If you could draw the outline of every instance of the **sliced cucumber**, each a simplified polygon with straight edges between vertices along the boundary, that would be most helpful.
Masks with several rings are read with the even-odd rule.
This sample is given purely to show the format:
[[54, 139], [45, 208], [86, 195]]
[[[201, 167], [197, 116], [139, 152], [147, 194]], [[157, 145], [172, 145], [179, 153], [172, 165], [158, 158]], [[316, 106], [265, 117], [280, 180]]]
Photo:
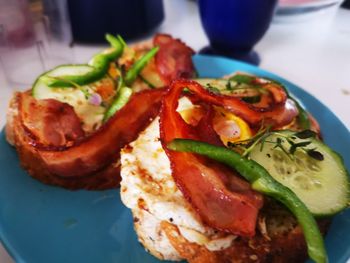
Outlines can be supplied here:
[[261, 89], [252, 86], [244, 83], [240, 83], [234, 80], [228, 79], [221, 79], [201, 78], [193, 79], [204, 87], [212, 92], [227, 95], [238, 96], [244, 101], [248, 103], [256, 103], [260, 101], [261, 97]]
[[[341, 157], [335, 152], [316, 138], [311, 138], [301, 139], [295, 136], [295, 132], [289, 131], [278, 131], [270, 134], [255, 146], [250, 153], [250, 158], [262, 165], [275, 179], [292, 190], [305, 204], [313, 215], [320, 216], [332, 215], [346, 208], [349, 204], [350, 198], [349, 194], [350, 192], [348, 174]], [[293, 144], [300, 147], [292, 147]]]
[[146, 53], [142, 55], [142, 57], [136, 61], [134, 63], [131, 67], [126, 73], [124, 79], [126, 85], [131, 85], [135, 80], [140, 73], [145, 67], [151, 59], [155, 56], [159, 49], [159, 47], [154, 47]]
[[[33, 85], [32, 90], [32, 94], [34, 98], [41, 99], [54, 98], [64, 102], [66, 102], [63, 98], [67, 96], [75, 96], [78, 94], [89, 95], [84, 91], [92, 91], [89, 89], [101, 80], [105, 78], [110, 78], [109, 75], [104, 74], [102, 75], [94, 75], [95, 68], [88, 65], [82, 64], [80, 65], [65, 65], [59, 66], [39, 76]], [[82, 85], [80, 79], [83, 76], [90, 76], [89, 85]], [[60, 78], [63, 78], [62, 82], [62, 86], [57, 86], [53, 87], [50, 85], [52, 80], [56, 79], [55, 85], [60, 82]], [[76, 99], [80, 99], [78, 95]], [[92, 79], [92, 74], [94, 76]], [[92, 80], [97, 80], [93, 82]], [[69, 80], [69, 83], [66, 81]]]
[[157, 88], [164, 87], [165, 85], [164, 83], [157, 72], [146, 70], [146, 67], [145, 70], [140, 73], [140, 76], [143, 81], [151, 88]]
[[220, 91], [230, 90], [238, 84], [237, 82], [228, 80], [229, 79], [223, 79], [205, 78], [198, 78], [194, 80], [206, 88], [215, 88], [219, 90]]
[[84, 64], [74, 64], [72, 65], [62, 65], [55, 68], [43, 74], [45, 76], [45, 80], [48, 86], [55, 87], [70, 87], [74, 83], [80, 85], [84, 85], [95, 81], [102, 78], [106, 72], [102, 70], [97, 70], [92, 66]]
[[240, 83], [249, 84], [257, 77], [253, 76], [244, 74], [237, 74], [229, 78], [232, 82], [233, 81]]
[[39, 77], [35, 82], [32, 87], [32, 96], [37, 99], [43, 99], [50, 98], [50, 94], [52, 93], [52, 88], [48, 87], [46, 80], [45, 82], [45, 77]]
[[91, 66], [83, 64], [79, 65], [62, 65], [55, 68], [47, 72], [45, 75], [51, 77], [73, 76], [80, 75], [84, 75], [91, 72], [94, 68]]
[[146, 65], [140, 73], [140, 76], [143, 81], [149, 86], [152, 88], [155, 88], [164, 87], [165, 85], [164, 81], [161, 78], [156, 68], [155, 63], [153, 58], [147, 65]]
[[39, 99], [54, 99], [71, 104], [73, 107], [75, 103], [76, 105], [76, 101], [85, 101], [86, 99], [81, 89], [78, 89], [74, 87], [54, 88], [48, 87], [45, 77], [40, 77], [34, 84], [32, 90], [32, 94], [34, 98]]

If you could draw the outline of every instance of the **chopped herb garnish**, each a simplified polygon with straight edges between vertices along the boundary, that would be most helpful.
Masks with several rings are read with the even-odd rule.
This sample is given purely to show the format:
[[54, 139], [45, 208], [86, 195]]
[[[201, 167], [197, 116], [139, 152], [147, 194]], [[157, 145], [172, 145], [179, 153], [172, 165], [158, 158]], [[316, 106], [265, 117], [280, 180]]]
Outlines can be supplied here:
[[240, 98], [245, 102], [250, 103], [251, 103], [251, 104], [260, 102], [261, 98], [262, 97], [258, 95], [256, 96], [249, 96]]
[[240, 74], [236, 74], [238, 75], [235, 75], [228, 80], [230, 80], [235, 81], [239, 83], [249, 84], [253, 84], [252, 83], [255, 78], [255, 77], [247, 75]]
[[289, 153], [294, 154], [297, 148], [300, 147], [304, 147], [310, 144], [311, 142], [312, 141], [307, 141], [296, 143], [294, 143], [288, 140], [289, 143], [291, 143], [291, 146], [289, 150]]
[[231, 91], [231, 90], [235, 89], [234, 88], [231, 83], [231, 81], [227, 81], [226, 85], [226, 89]]
[[308, 151], [307, 149], [307, 154], [314, 159], [315, 159], [319, 161], [320, 161], [324, 160], [324, 158], [323, 154], [318, 151], [314, 149], [309, 149]]
[[207, 84], [207, 89], [211, 92], [216, 94], [220, 94], [220, 90], [216, 87], [213, 86], [209, 84]]
[[[260, 151], [262, 151], [265, 144], [266, 143], [272, 144], [274, 149], [278, 148], [286, 154], [290, 159], [294, 159], [294, 155], [297, 150], [298, 149], [302, 150], [315, 160], [322, 161], [325, 157], [316, 149], [307, 149], [306, 146], [310, 145], [311, 141], [306, 139], [315, 137], [316, 133], [310, 130], [306, 130], [288, 135], [278, 132], [271, 132], [269, 127], [267, 128], [262, 128], [257, 132], [255, 136], [247, 140], [234, 143], [228, 143], [228, 148], [235, 148], [243, 152], [242, 156], [247, 156], [258, 143], [260, 143]], [[267, 138], [273, 133], [277, 134], [279, 137], [276, 138], [276, 140], [267, 140]], [[303, 141], [296, 142], [294, 141], [297, 137]], [[285, 142], [288, 142], [289, 146], [290, 147], [286, 146]]]
[[316, 134], [314, 131], [307, 129], [308, 130], [304, 130], [300, 132], [295, 133], [294, 135], [299, 138], [302, 139], [313, 138], [317, 135]]

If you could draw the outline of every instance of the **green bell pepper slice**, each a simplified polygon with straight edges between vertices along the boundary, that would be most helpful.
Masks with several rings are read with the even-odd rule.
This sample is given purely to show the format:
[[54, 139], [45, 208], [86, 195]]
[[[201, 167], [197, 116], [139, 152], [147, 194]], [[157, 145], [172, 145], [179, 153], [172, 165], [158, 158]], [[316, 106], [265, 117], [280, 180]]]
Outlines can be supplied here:
[[152, 49], [145, 54], [137, 61], [136, 61], [128, 71], [125, 76], [125, 83], [130, 86], [135, 80], [139, 74], [149, 61], [155, 56], [159, 49], [159, 47], [153, 47]]
[[123, 86], [121, 86], [118, 91], [113, 102], [112, 102], [110, 106], [107, 110], [104, 115], [103, 122], [105, 122], [110, 118], [125, 105], [126, 105], [130, 98], [133, 92], [131, 88]]
[[[117, 38], [110, 34], [106, 34], [106, 39], [112, 47], [102, 52], [97, 54], [92, 58], [88, 64], [88, 66], [91, 66], [91, 70], [85, 73], [76, 75], [64, 75], [57, 77], [52, 77], [51, 79], [49, 74], [46, 75], [46, 82], [49, 87], [70, 87], [72, 82], [78, 85], [85, 85], [98, 80], [102, 78], [106, 73], [108, 71], [109, 63], [113, 61], [119, 57], [123, 52], [124, 47], [124, 43], [120, 41], [120, 37]], [[77, 68], [81, 65], [76, 65]], [[70, 65], [71, 67], [75, 65]]]

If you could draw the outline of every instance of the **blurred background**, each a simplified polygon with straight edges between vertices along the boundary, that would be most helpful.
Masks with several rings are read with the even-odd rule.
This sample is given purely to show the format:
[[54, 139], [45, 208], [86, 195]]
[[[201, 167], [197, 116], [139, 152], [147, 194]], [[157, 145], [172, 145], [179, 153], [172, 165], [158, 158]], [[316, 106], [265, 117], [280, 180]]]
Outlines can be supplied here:
[[[216, 1], [206, 0], [180, 0], [171, 2], [167, 0], [134, 0], [122, 1], [100, 0], [0, 0], [0, 63], [8, 84], [14, 87], [28, 87], [38, 75], [60, 64], [82, 62], [87, 58], [75, 55], [81, 48], [92, 47], [105, 44], [104, 37], [105, 33], [120, 34], [129, 42], [141, 41], [151, 37], [156, 32], [165, 32], [177, 35], [181, 37], [200, 53], [225, 56], [245, 61], [254, 64], [260, 64], [261, 57], [254, 47], [264, 36], [270, 26], [271, 21], [275, 24], [284, 24], [285, 29], [281, 34], [281, 39], [275, 40], [274, 45], [286, 38], [290, 38], [289, 33], [297, 34], [292, 30], [299, 30], [298, 35], [315, 35], [322, 36], [334, 17], [340, 5], [349, 6], [349, 0], [345, 3], [341, 0], [245, 0], [220, 0]], [[74, 50], [73, 45], [78, 43], [79, 49]], [[300, 31], [301, 26], [306, 29]]]
[[[132, 0], [124, 1], [108, 0], [0, 0], [0, 79], [1, 91], [0, 96], [1, 110], [6, 108], [7, 98], [13, 90], [28, 89], [39, 75], [57, 65], [73, 63], [86, 63], [93, 54], [99, 52], [106, 44], [104, 37], [105, 33], [121, 34], [130, 44], [150, 39], [157, 32], [169, 33], [180, 38], [196, 51], [205, 54], [225, 56], [255, 64], [300, 83], [307, 87], [317, 96], [324, 93], [332, 86], [339, 90], [341, 98], [350, 92], [345, 84], [348, 78], [345, 68], [349, 68], [350, 54], [350, 19], [349, 0], [268, 0], [264, 1], [258, 0]], [[326, 103], [332, 103], [328, 97], [324, 95]], [[341, 67], [339, 70], [329, 70], [331, 64], [333, 68]], [[324, 77], [314, 76], [316, 72]], [[312, 90], [316, 84], [319, 90]], [[333, 107], [345, 107], [340, 104]]]
[[[197, 52], [239, 59], [254, 63], [291, 81], [302, 87], [330, 107], [349, 129], [350, 125], [349, 105], [350, 101], [350, 0], [265, 0], [197, 0], [58, 0], [0, 0], [0, 126], [4, 126], [6, 109], [10, 97], [14, 90], [30, 88], [37, 76], [57, 65], [73, 63], [86, 63], [92, 55], [100, 51], [106, 44], [103, 37], [105, 33], [121, 34], [129, 44], [150, 39], [156, 32], [168, 33], [183, 40]], [[13, 262], [0, 245], [0, 263]]]

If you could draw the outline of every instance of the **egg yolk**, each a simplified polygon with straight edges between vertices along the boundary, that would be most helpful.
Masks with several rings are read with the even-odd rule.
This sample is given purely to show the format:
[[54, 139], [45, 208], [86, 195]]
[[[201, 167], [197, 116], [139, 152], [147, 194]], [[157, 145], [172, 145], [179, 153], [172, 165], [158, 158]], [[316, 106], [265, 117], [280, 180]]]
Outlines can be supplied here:
[[[221, 141], [226, 145], [230, 142], [233, 143], [238, 141], [247, 140], [253, 136], [252, 132], [248, 124], [244, 120], [230, 112], [227, 111], [219, 107], [215, 107], [215, 115], [213, 119], [213, 127], [216, 132], [220, 137]], [[185, 122], [191, 125], [197, 125], [199, 121], [204, 115], [204, 110], [200, 107], [192, 105], [190, 107], [180, 110], [179, 112]]]
[[252, 137], [252, 132], [248, 124], [244, 120], [237, 116], [219, 107], [215, 107], [216, 113], [213, 122], [213, 127], [214, 129], [220, 137], [220, 138], [226, 146], [229, 142], [233, 143], [239, 141], [246, 140]]

